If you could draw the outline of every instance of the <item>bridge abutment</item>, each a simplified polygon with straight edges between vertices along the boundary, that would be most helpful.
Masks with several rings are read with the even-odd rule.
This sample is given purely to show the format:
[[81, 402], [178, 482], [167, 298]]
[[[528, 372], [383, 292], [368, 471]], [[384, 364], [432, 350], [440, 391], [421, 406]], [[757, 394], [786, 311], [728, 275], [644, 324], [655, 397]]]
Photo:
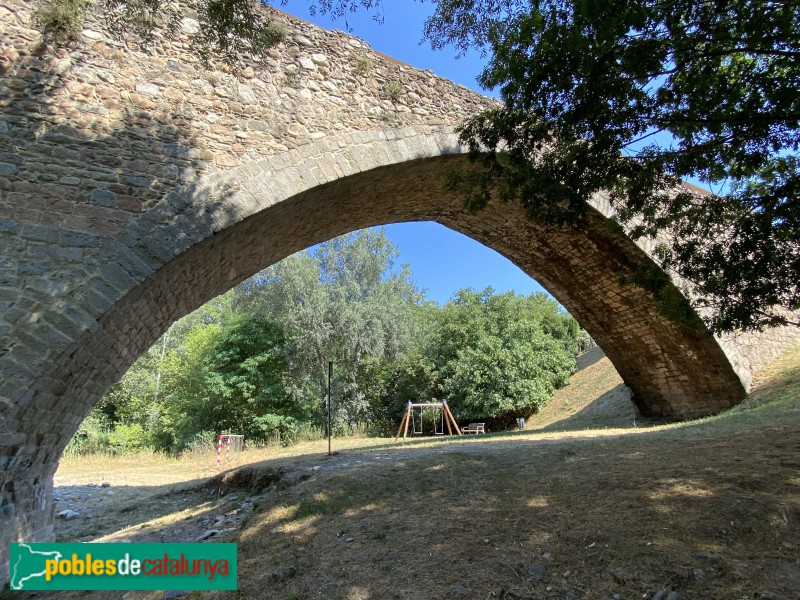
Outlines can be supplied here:
[[55, 464], [26, 459], [19, 460], [20, 466], [0, 473], [0, 530], [0, 581], [8, 581], [9, 555], [9, 544], [16, 541], [55, 542], [53, 504], [53, 478]]

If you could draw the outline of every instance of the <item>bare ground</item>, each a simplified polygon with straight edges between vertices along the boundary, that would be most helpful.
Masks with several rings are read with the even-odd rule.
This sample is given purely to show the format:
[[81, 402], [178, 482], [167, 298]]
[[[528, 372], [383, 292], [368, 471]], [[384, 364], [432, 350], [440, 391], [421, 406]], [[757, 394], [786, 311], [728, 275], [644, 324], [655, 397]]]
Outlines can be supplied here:
[[[800, 584], [800, 350], [785, 354], [760, 376], [758, 388], [742, 408], [693, 423], [645, 428], [633, 423], [622, 399], [606, 399], [604, 410], [592, 403], [617, 386], [601, 358], [586, 366], [554, 402], [531, 423], [537, 430], [441, 442], [415, 441], [401, 447], [386, 440], [341, 441], [341, 454], [329, 458], [314, 444], [292, 450], [299, 455], [267, 453], [260, 462], [208, 480], [209, 460], [195, 472], [185, 463], [180, 468], [181, 487], [171, 490], [165, 481], [176, 464], [157, 467], [153, 485], [103, 473], [110, 482], [115, 495], [96, 502], [114, 502], [115, 510], [99, 510], [82, 525], [97, 528], [98, 541], [192, 540], [214, 528], [220, 532], [211, 537], [239, 543], [240, 590], [227, 593], [190, 593], [184, 597], [377, 599], [491, 598], [775, 600], [797, 598]], [[97, 483], [99, 469], [89, 472], [65, 463], [56, 475], [59, 488]], [[45, 597], [123, 598], [124, 592], [52, 594]], [[65, 541], [80, 534], [73, 521], [59, 521], [59, 537]], [[130, 592], [126, 598], [161, 598], [162, 593]], [[587, 419], [603, 429], [576, 431]]]

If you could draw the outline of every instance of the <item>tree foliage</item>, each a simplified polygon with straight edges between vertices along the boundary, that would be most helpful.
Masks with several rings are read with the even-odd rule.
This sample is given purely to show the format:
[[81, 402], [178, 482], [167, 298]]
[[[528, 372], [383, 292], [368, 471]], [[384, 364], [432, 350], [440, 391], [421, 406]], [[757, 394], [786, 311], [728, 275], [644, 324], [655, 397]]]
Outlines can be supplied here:
[[331, 240], [320, 245], [311, 253], [300, 253], [265, 270], [239, 287], [236, 301], [239, 309], [269, 314], [283, 324], [289, 339], [294, 391], [298, 396], [322, 403], [327, 385], [328, 361], [334, 361], [336, 371], [337, 401], [334, 421], [338, 430], [348, 430], [369, 420], [370, 403], [365, 391], [369, 384], [369, 373], [375, 362], [393, 362], [410, 346], [414, 328], [412, 309], [421, 297], [414, 284], [407, 266], [395, 268], [398, 251], [381, 230], [365, 230]]
[[[520, 202], [531, 218], [548, 224], [567, 225], [582, 219], [591, 196], [606, 189], [633, 237], [666, 233], [673, 241], [661, 247], [662, 264], [696, 286], [699, 308], [710, 309], [709, 324], [720, 331], [787, 323], [786, 311], [800, 309], [800, 203], [796, 200], [800, 183], [797, 152], [800, 111], [800, 15], [796, 2], [776, 0], [627, 0], [620, 2], [584, 0], [439, 0], [424, 33], [434, 46], [481, 47], [490, 57], [479, 81], [484, 87], [498, 89], [504, 105], [473, 117], [460, 130], [479, 166], [459, 182], [472, 209], [481, 209], [492, 197]], [[681, 187], [679, 178], [696, 178], [717, 192], [709, 196]]]
[[423, 341], [410, 353], [399, 367], [394, 389], [396, 411], [401, 410], [407, 400], [422, 402], [432, 399], [446, 399], [459, 419], [489, 421], [494, 428], [508, 426], [518, 416], [528, 416], [538, 411], [575, 369], [576, 337], [579, 329], [574, 319], [560, 310], [556, 302], [539, 293], [526, 297], [512, 293], [494, 294], [490, 287], [480, 293], [467, 288], [458, 292], [448, 304], [433, 313]]
[[98, 451], [132, 452], [147, 448], [179, 452], [201, 440], [207, 446], [221, 432], [243, 434], [248, 443], [285, 442], [323, 432], [328, 360], [334, 360], [333, 415], [335, 434], [368, 433], [391, 435], [408, 400], [448, 399], [458, 418], [484, 421], [499, 429], [539, 409], [574, 369], [574, 354], [590, 340], [556, 302], [542, 294], [526, 297], [462, 289], [445, 306], [422, 301], [407, 265], [396, 266], [398, 251], [382, 230], [367, 230], [337, 238], [277, 263], [173, 324], [109, 391], [76, 436], [70, 452]]
[[469, 290], [461, 290], [442, 311], [435, 336], [433, 361], [438, 367], [438, 385], [442, 395], [454, 406], [459, 417], [469, 420], [491, 420], [501, 424], [519, 416], [528, 416], [538, 411], [556, 390], [564, 385], [575, 367], [574, 336], [571, 317], [559, 312], [558, 304], [541, 294], [524, 297], [511, 293], [496, 295], [489, 288], [480, 293]]
[[198, 355], [188, 351], [182, 358], [181, 372], [176, 379], [183, 385], [180, 393], [173, 396], [177, 411], [184, 422], [180, 428], [187, 432], [210, 431], [227, 431], [244, 434], [249, 440], [265, 440], [277, 434], [291, 439], [296, 429], [297, 419], [306, 416], [302, 406], [292, 402], [285, 390], [285, 378], [287, 367], [284, 335], [279, 325], [260, 315], [244, 314], [235, 316], [225, 328], [213, 325], [195, 330], [201, 339], [188, 341], [187, 347], [191, 349], [199, 341]]

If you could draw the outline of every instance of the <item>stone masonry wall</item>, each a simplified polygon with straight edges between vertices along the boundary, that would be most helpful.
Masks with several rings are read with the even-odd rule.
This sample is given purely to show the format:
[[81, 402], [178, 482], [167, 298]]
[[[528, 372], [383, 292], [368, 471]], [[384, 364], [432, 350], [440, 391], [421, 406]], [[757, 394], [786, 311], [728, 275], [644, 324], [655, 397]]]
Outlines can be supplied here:
[[203, 70], [187, 46], [198, 25], [188, 10], [176, 39], [163, 38], [148, 52], [109, 37], [99, 19], [90, 20], [73, 48], [43, 52], [29, 1], [0, 0], [0, 551], [0, 571], [5, 568], [7, 541], [52, 539], [52, 476], [65, 443], [111, 383], [175, 320], [264, 267], [310, 245], [357, 228], [398, 221], [434, 220], [470, 235], [507, 256], [544, 285], [580, 320], [605, 350], [633, 392], [641, 411], [661, 416], [693, 416], [718, 411], [739, 401], [756, 361], [790, 344], [795, 330], [774, 331], [765, 336], [717, 341], [705, 331], [689, 331], [659, 314], [646, 291], [618, 286], [617, 277], [647, 258], [643, 250], [604, 226], [610, 209], [599, 200], [583, 227], [568, 232], [532, 225], [515, 205], [498, 205], [471, 216], [443, 182], [447, 171], [467, 166], [454, 129], [468, 115], [491, 105], [491, 101], [455, 84], [372, 52], [364, 41], [275, 13], [289, 33], [264, 63], [248, 62], [238, 70]]

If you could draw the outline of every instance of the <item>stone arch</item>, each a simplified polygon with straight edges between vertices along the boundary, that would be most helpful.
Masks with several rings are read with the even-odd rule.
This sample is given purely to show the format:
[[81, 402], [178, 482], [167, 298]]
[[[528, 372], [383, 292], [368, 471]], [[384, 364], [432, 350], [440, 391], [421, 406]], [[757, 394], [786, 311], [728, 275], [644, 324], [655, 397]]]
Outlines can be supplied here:
[[[88, 309], [92, 298], [112, 293], [111, 306], [49, 365], [47, 375], [35, 379], [26, 395], [35, 406], [41, 398], [60, 398], [60, 411], [75, 428], [103, 393], [172, 322], [261, 269], [296, 251], [355, 229], [394, 222], [432, 220], [465, 234], [503, 254], [544, 285], [599, 341], [634, 394], [638, 408], [644, 415], [684, 418], [712, 413], [737, 403], [744, 394], [742, 383], [714, 337], [706, 329], [691, 329], [660, 314], [651, 293], [638, 287], [621, 285], [617, 280], [650, 259], [644, 251], [622, 234], [607, 225], [607, 218], [595, 207], [581, 227], [565, 230], [544, 227], [529, 221], [515, 204], [494, 204], [475, 216], [466, 211], [458, 194], [446, 188], [445, 175], [449, 170], [467, 168], [468, 162], [451, 131], [422, 131], [408, 127], [395, 132], [369, 132], [309, 145], [269, 160], [245, 162], [238, 168], [209, 176], [184, 189], [176, 188], [136, 223], [128, 226], [110, 252], [104, 248], [100, 277], [90, 279], [72, 298], [73, 304]], [[65, 407], [65, 398], [81, 399], [74, 409]]]
[[[432, 220], [467, 234], [511, 259], [553, 293], [604, 347], [646, 414], [689, 417], [717, 411], [740, 400], [756, 355], [767, 356], [783, 344], [778, 335], [766, 353], [762, 339], [716, 341], [707, 331], [689, 330], [661, 315], [647, 291], [618, 285], [617, 277], [649, 259], [645, 251], [605, 226], [609, 208], [598, 199], [585, 222], [575, 230], [561, 231], [533, 225], [514, 204], [494, 204], [478, 215], [467, 214], [458, 197], [444, 186], [444, 172], [467, 164], [453, 129], [464, 117], [492, 102], [433, 75], [374, 56], [374, 81], [352, 74], [353, 51], [370, 52], [358, 39], [295, 22], [294, 52], [281, 53], [262, 72], [204, 73], [186, 58], [185, 39], [163, 44], [161, 56], [119, 51], [94, 22], [84, 31], [88, 46], [51, 59], [36, 53], [37, 33], [32, 29], [29, 5], [23, 0], [0, 0], [0, 282], [0, 543], [0, 576], [5, 568], [7, 541], [52, 539], [52, 476], [67, 440], [103, 393], [171, 322], [260, 269], [302, 248], [357, 228], [399, 221]], [[401, 82], [407, 91], [402, 100], [388, 100], [377, 80]]]
[[[50, 497], [52, 475], [61, 452], [77, 427], [106, 390], [173, 321], [257, 271], [300, 249], [357, 228], [403, 221], [432, 220], [466, 234], [499, 251], [537, 279], [577, 317], [605, 349], [632, 390], [643, 413], [665, 416], [690, 416], [715, 412], [740, 400], [745, 391], [719, 345], [708, 332], [692, 331], [660, 315], [647, 291], [617, 284], [617, 274], [633, 268], [647, 255], [626, 238], [605, 226], [606, 218], [595, 208], [580, 229], [555, 231], [534, 224], [513, 204], [494, 204], [476, 216], [464, 210], [461, 197], [446, 188], [444, 173], [468, 164], [451, 132], [408, 129], [400, 131], [366, 133], [343, 140], [344, 152], [330, 151], [340, 143], [331, 141], [264, 163], [245, 163], [233, 171], [212, 174], [181, 189], [173, 189], [144, 216], [127, 227], [112, 244], [99, 247], [97, 273], [74, 288], [69, 304], [89, 313], [94, 298], [116, 294], [108, 299], [110, 306], [95, 321], [78, 332], [57, 356], [40, 364], [28, 387], [14, 389], [5, 413], [7, 430], [3, 500], [14, 518], [5, 520], [4, 539], [48, 539], [52, 532]], [[65, 338], [75, 330], [71, 327], [60, 332]], [[51, 327], [47, 317], [37, 323]], [[38, 339], [35, 326], [29, 335]]]

